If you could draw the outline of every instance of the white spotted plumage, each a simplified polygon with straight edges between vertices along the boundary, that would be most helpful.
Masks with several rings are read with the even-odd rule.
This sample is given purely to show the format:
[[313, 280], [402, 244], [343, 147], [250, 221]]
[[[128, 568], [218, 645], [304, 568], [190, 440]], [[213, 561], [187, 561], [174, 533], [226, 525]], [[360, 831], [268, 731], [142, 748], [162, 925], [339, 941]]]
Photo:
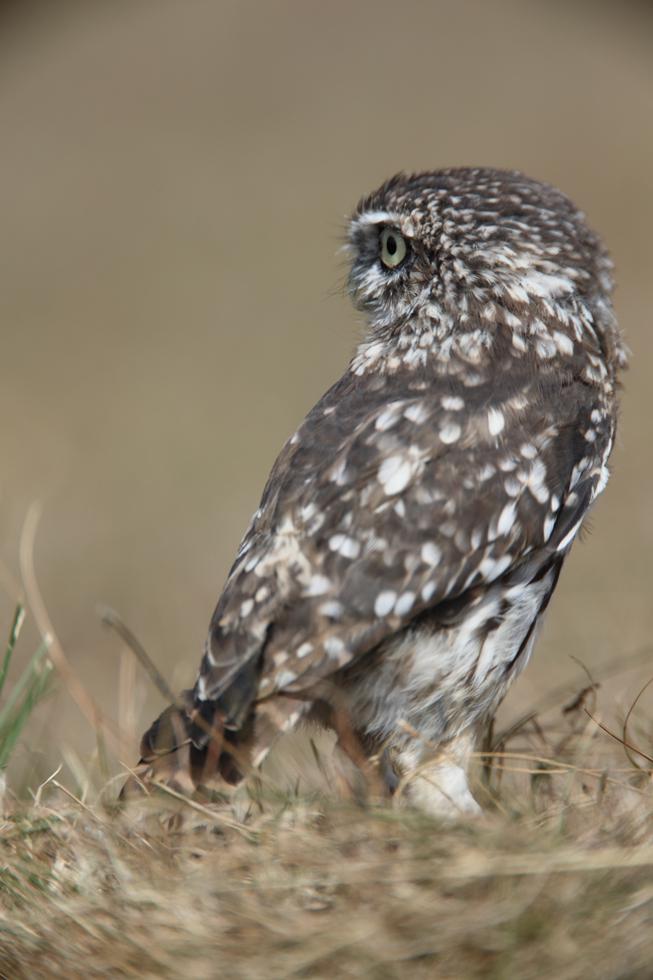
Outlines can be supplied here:
[[[562, 563], [590, 505], [604, 487], [615, 428], [617, 375], [627, 358], [610, 304], [610, 260], [576, 208], [558, 191], [511, 171], [457, 169], [394, 177], [360, 203], [349, 224], [350, 293], [369, 324], [344, 376], [324, 395], [280, 453], [214, 613], [205, 654], [182, 724], [197, 752], [205, 752], [207, 727], [225, 729], [224, 758], [233, 742], [259, 763], [277, 732], [314, 712], [333, 725], [344, 713], [365, 750], [385, 756], [388, 787], [415, 768], [413, 799], [432, 809], [475, 808], [464, 773], [479, 732], [530, 655], [538, 625], [555, 586]], [[405, 243], [406, 256], [394, 268], [381, 261], [380, 234], [388, 229]], [[143, 741], [153, 751], [157, 722]]]

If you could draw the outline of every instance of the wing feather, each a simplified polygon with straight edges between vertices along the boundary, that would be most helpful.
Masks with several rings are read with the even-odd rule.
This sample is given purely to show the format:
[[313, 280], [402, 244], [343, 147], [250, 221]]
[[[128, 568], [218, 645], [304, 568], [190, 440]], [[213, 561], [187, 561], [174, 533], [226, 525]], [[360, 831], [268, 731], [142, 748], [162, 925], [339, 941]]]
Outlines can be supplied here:
[[[596, 393], [570, 378], [536, 379], [533, 372], [473, 388], [446, 388], [434, 398], [431, 384], [395, 379], [395, 398], [373, 378], [368, 384], [348, 374], [324, 396], [283, 450], [272, 471], [258, 511], [245, 537], [212, 620], [209, 641], [194, 696], [223, 702], [225, 715], [238, 725], [244, 705], [279, 692], [302, 695], [314, 682], [345, 666], [426, 611], [500, 577], [531, 574], [557, 550], [566, 550], [601, 484], [612, 435], [610, 422], [592, 425], [596, 437], [589, 443], [583, 433], [597, 419]], [[234, 679], [249, 677], [247, 692]], [[230, 684], [238, 694], [230, 704]]]

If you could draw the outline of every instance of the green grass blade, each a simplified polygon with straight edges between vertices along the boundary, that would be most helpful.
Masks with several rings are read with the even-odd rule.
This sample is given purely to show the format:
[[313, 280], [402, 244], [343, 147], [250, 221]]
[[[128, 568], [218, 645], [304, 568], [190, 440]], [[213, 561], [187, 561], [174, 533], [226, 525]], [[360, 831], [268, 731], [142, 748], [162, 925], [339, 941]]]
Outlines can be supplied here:
[[28, 668], [25, 673], [29, 675], [29, 679], [23, 700], [8, 719], [5, 728], [0, 724], [0, 770], [6, 767], [12, 751], [28, 719], [35, 707], [45, 694], [47, 690], [51, 672], [51, 666], [48, 662], [42, 668], [37, 664], [36, 668]]
[[0, 672], [0, 695], [1, 695], [17, 640], [19, 636], [25, 617], [25, 610], [23, 605], [19, 603], [16, 608], [7, 646]]
[[43, 696], [51, 670], [49, 666], [44, 668], [42, 664], [43, 659], [47, 653], [47, 644], [43, 643], [32, 657], [29, 663], [17, 681], [8, 699], [0, 712], [0, 758], [8, 758], [3, 748], [8, 740], [12, 747], [26, 719], [24, 708], [27, 703], [31, 711], [39, 698]]
[[31, 683], [33, 675], [42, 659], [47, 654], [48, 644], [43, 642], [39, 647], [30, 660], [26, 668], [16, 682], [6, 702], [0, 710], [0, 730], [4, 726], [14, 707], [23, 695], [25, 691]]

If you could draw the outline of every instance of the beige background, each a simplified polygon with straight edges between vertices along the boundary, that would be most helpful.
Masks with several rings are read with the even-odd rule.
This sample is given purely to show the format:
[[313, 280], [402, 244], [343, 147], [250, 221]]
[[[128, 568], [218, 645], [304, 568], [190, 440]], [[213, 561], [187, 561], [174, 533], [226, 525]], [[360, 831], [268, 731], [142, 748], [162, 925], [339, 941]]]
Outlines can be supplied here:
[[[507, 712], [516, 713], [558, 680], [581, 676], [570, 654], [592, 664], [648, 644], [652, 628], [651, 377], [653, 106], [653, 22], [648, 4], [449, 0], [445, 2], [229, 2], [202, 0], [12, 4], [0, 12], [0, 461], [0, 553], [3, 563], [0, 624], [10, 625], [21, 526], [30, 501], [43, 500], [44, 512], [35, 547], [38, 578], [58, 636], [92, 695], [116, 718], [120, 644], [99, 626], [95, 608], [99, 600], [118, 608], [175, 686], [192, 683], [208, 620], [231, 558], [277, 451], [310, 406], [343, 369], [360, 327], [341, 288], [345, 273], [337, 252], [345, 215], [362, 195], [396, 170], [471, 163], [515, 167], [559, 185], [581, 205], [614, 253], [618, 272], [617, 309], [634, 353], [626, 384], [614, 479], [595, 512], [593, 536], [573, 552], [531, 669], [509, 697]], [[72, 745], [85, 761], [95, 745], [92, 733], [65, 692], [43, 709], [16, 761], [44, 772]], [[146, 698], [135, 724], [142, 727], [162, 701], [143, 681]], [[32, 625], [19, 647], [25, 659], [36, 640]], [[625, 700], [638, 687], [632, 676], [617, 696]]]

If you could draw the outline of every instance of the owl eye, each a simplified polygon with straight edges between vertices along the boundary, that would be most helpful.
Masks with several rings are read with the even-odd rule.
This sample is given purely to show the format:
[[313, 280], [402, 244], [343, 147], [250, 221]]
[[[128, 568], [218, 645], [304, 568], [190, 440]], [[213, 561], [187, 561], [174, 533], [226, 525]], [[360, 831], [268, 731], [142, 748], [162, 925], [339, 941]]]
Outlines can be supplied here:
[[408, 247], [406, 242], [402, 235], [395, 229], [391, 228], [384, 228], [381, 232], [379, 240], [380, 246], [380, 257], [383, 265], [390, 269], [395, 269], [404, 261], [408, 253]]

